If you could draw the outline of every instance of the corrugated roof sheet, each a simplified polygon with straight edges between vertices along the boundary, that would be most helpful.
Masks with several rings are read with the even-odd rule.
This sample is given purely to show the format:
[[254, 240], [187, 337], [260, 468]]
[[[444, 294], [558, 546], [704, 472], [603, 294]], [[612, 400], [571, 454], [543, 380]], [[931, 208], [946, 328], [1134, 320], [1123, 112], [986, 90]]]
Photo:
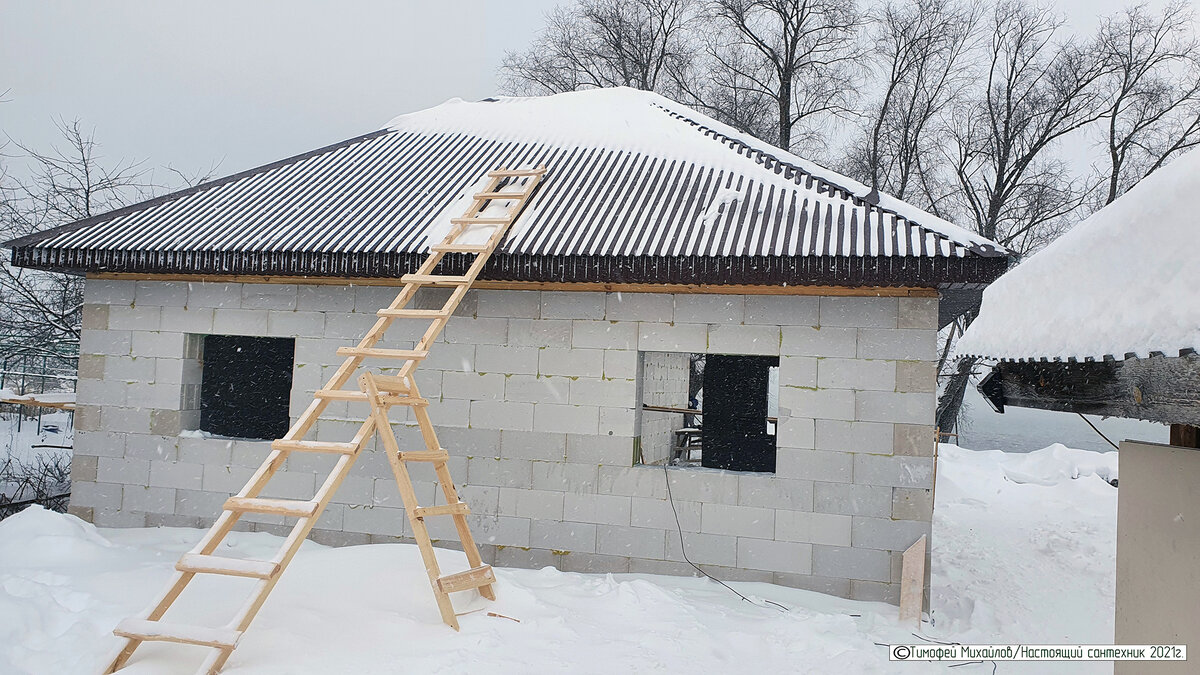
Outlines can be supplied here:
[[[541, 187], [503, 244], [500, 254], [548, 257], [886, 257], [931, 258], [1003, 257], [1004, 250], [929, 215], [932, 226], [915, 221], [913, 207], [885, 208], [851, 192], [865, 188], [828, 180], [797, 164], [727, 133], [711, 120], [660, 97], [636, 91], [618, 99], [644, 133], [660, 122], [683, 134], [660, 144], [626, 143], [613, 130], [606, 140], [548, 133], [542, 139], [525, 127], [456, 130], [436, 109], [394, 121], [392, 127], [290, 159], [14, 242], [14, 259], [23, 264], [80, 269], [119, 269], [137, 259], [180, 271], [215, 272], [206, 260], [256, 259], [415, 254], [427, 249], [427, 233], [438, 223], [459, 214], [461, 201], [488, 169], [545, 166], [550, 168]], [[486, 117], [488, 107], [504, 103], [467, 103]]]

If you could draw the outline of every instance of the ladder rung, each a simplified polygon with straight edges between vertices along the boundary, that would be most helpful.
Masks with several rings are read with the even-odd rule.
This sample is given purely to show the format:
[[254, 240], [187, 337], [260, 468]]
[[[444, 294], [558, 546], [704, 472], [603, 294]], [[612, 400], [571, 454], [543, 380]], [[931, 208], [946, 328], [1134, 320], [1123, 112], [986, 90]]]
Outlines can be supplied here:
[[470, 511], [468, 505], [464, 502], [458, 502], [454, 504], [448, 504], [429, 507], [420, 507], [413, 510], [414, 516], [420, 518], [428, 516], [455, 515], [469, 515]]
[[444, 310], [422, 309], [393, 309], [385, 308], [377, 311], [377, 315], [386, 317], [401, 318], [428, 319], [447, 318], [451, 316], [451, 312]]
[[183, 555], [176, 564], [176, 570], [183, 572], [216, 574], [269, 580], [278, 574], [280, 570], [279, 563], [268, 561], [240, 559], [188, 553]]
[[113, 632], [117, 636], [146, 641], [165, 641], [217, 648], [234, 649], [243, 633], [237, 630], [180, 624], [165, 624], [161, 622], [128, 618], [121, 621]]
[[279, 439], [272, 442], [272, 448], [275, 450], [295, 452], [312, 452], [346, 454], [354, 454], [360, 449], [355, 443], [347, 442], [333, 442]]
[[445, 593], [449, 593], [472, 589], [491, 584], [496, 582], [492, 568], [488, 565], [483, 565], [466, 571], [441, 577], [437, 580], [438, 588]]
[[440, 252], [481, 253], [485, 251], [489, 248], [489, 244], [436, 244], [430, 246], [430, 250], [434, 252]]
[[474, 195], [473, 198], [477, 200], [489, 200], [493, 199], [510, 200], [519, 200], [525, 198], [524, 192], [481, 192]]
[[276, 514], [295, 517], [312, 517], [316, 512], [320, 504], [314, 501], [302, 501], [262, 498], [236, 497], [228, 498], [224, 506], [224, 510]]
[[399, 453], [401, 461], [412, 461], [439, 462], [448, 461], [448, 453], [443, 449], [435, 451], [411, 451], [407, 452], [403, 451]]
[[493, 170], [488, 172], [488, 177], [517, 177], [540, 176], [546, 172], [546, 168], [538, 168], [536, 169], [504, 170]]
[[457, 225], [504, 225], [511, 222], [511, 218], [471, 217], [473, 218], [451, 218], [450, 223]]
[[[368, 398], [367, 394], [361, 391], [345, 390], [317, 390], [314, 394], [315, 398], [330, 400], [340, 400], [366, 402]], [[415, 397], [384, 395], [383, 402], [390, 405], [428, 406], [428, 399]]]
[[377, 348], [347, 347], [341, 347], [337, 349], [337, 355], [342, 356], [358, 356], [372, 358], [393, 358], [411, 360], [420, 360], [427, 357], [429, 351], [419, 350], [408, 350]]
[[386, 392], [396, 394], [405, 394], [409, 392], [409, 386], [407, 381], [403, 378], [395, 376], [379, 375], [372, 375], [372, 378], [377, 388], [382, 392]]
[[465, 276], [409, 274], [401, 277], [401, 282], [407, 284], [426, 284], [436, 286], [454, 286], [467, 284], [471, 283], [472, 279]]

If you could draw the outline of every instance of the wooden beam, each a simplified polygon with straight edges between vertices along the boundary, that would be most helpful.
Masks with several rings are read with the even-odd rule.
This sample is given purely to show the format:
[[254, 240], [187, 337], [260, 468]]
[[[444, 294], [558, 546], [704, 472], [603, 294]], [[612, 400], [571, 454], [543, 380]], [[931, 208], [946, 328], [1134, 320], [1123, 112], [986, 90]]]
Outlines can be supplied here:
[[1178, 447], [1191, 448], [1200, 448], [1200, 430], [1197, 426], [1184, 424], [1171, 424], [1170, 429], [1170, 445]]
[[1146, 359], [1130, 358], [1120, 361], [1074, 362], [1001, 362], [994, 367], [991, 375], [980, 384], [980, 392], [1002, 411], [1004, 406], [1013, 406], [1146, 420], [1176, 425], [1200, 426], [1200, 356], [1193, 354], [1179, 357], [1155, 356]]
[[[939, 297], [939, 290], [932, 288], [898, 287], [803, 286], [782, 286], [739, 284], [720, 285], [706, 284], [590, 283], [476, 280], [471, 288], [494, 290], [524, 290], [547, 291], [693, 294], [830, 296], [879, 297]], [[136, 273], [89, 273], [86, 278], [92, 279], [226, 283], [303, 284], [318, 285], [404, 286], [400, 279], [390, 278], [308, 277], [284, 276], [235, 275], [144, 274]]]

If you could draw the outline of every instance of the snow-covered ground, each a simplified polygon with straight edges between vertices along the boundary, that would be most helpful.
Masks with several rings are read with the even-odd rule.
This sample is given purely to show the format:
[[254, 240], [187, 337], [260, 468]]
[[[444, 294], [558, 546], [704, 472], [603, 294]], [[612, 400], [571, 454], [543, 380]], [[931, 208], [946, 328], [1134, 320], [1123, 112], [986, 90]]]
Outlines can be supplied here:
[[[921, 641], [897, 623], [894, 606], [852, 601], [766, 584], [733, 584], [759, 603], [751, 605], [705, 579], [641, 575], [587, 575], [544, 570], [498, 569], [498, 600], [492, 604], [465, 593], [455, 601], [461, 616], [461, 634], [441, 625], [415, 546], [396, 544], [330, 548], [307, 542], [226, 667], [228, 673], [305, 673], [462, 672], [521, 673], [570, 670], [578, 672], [801, 672], [880, 673], [946, 672], [946, 664], [891, 663], [884, 644]], [[1059, 446], [1021, 455], [970, 451], [942, 445], [933, 546], [933, 621], [921, 631], [928, 639], [966, 642], [1111, 643], [1116, 491], [1104, 480], [1116, 474], [1115, 454], [1072, 450]], [[33, 508], [0, 523], [0, 673], [93, 673], [120, 642], [109, 633], [118, 620], [141, 611], [170, 576], [174, 561], [202, 535], [194, 529], [97, 529], [72, 517]], [[244, 580], [206, 577], [195, 583], [173, 614], [181, 622], [221, 624], [235, 602], [229, 590], [249, 584]], [[126, 673], [192, 673], [205, 650], [177, 645], [149, 644], [140, 649]], [[282, 540], [263, 533], [234, 533], [222, 555], [268, 557]], [[1112, 672], [1109, 663], [1056, 664], [1052, 672]], [[1045, 664], [1004, 663], [997, 672], [1048, 672]], [[466, 566], [459, 552], [438, 551], [448, 570]], [[955, 667], [954, 673], [992, 673], [992, 663]], [[762, 602], [763, 598], [785, 605], [786, 611]]]

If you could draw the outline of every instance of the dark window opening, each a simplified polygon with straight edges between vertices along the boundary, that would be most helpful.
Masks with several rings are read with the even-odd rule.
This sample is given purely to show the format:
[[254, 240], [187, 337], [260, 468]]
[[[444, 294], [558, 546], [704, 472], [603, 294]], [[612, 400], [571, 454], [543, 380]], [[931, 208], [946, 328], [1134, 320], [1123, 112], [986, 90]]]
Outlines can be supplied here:
[[294, 339], [240, 336], [208, 335], [203, 338], [203, 360], [200, 393], [200, 430], [217, 435], [242, 438], [273, 439], [283, 436], [289, 428], [289, 409], [294, 357]]
[[774, 472], [776, 463], [776, 432], [778, 409], [778, 357], [764, 356], [643, 352], [639, 377], [640, 414], [637, 462], [649, 464], [664, 463], [742, 471]]

